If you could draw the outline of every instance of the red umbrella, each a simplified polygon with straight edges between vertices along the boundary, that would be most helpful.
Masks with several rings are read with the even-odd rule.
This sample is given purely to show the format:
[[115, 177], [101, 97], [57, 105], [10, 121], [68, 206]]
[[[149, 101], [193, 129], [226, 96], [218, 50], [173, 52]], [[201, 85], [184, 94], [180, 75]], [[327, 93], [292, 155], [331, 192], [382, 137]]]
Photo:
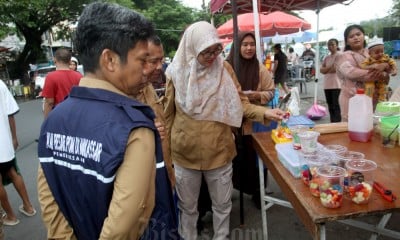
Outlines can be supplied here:
[[232, 38], [220, 38], [221, 42], [222, 43], [224, 47], [233, 41]]
[[[259, 27], [261, 36], [273, 36], [277, 34], [283, 35], [311, 29], [311, 24], [293, 15], [288, 14], [280, 11], [276, 11], [266, 15], [264, 14], [259, 14]], [[244, 14], [238, 15], [238, 27], [240, 31], [254, 31], [254, 17], [253, 13], [246, 13]], [[220, 37], [225, 36], [233, 36], [233, 20], [231, 19], [219, 27], [217, 30]]]
[[[335, 4], [347, 2], [351, 3], [353, 1], [345, 0], [293, 0], [289, 1], [267, 0], [258, 1], [257, 9], [259, 9], [259, 12], [288, 11], [297, 10], [315, 10], [324, 8]], [[232, 8], [231, 1], [227, 0], [210, 0], [210, 9], [212, 14], [219, 13], [232, 13]], [[238, 13], [242, 13], [253, 12], [252, 0], [236, 0], [237, 8]]]

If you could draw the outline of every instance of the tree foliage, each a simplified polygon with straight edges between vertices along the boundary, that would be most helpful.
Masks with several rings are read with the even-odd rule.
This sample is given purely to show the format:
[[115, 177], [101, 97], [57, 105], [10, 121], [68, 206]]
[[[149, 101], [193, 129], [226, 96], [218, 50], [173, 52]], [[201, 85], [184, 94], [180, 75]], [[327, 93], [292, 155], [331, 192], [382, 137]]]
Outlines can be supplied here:
[[387, 13], [387, 16], [379, 19], [373, 19], [366, 21], [360, 22], [363, 27], [365, 31], [367, 36], [371, 38], [375, 36], [382, 37], [383, 37], [383, 30], [384, 28], [393, 27], [400, 27], [400, 0], [393, 0], [393, 5], [391, 9], [392, 10]]
[[144, 14], [144, 16], [153, 22], [157, 32], [163, 43], [165, 52], [167, 56], [173, 57], [174, 53], [178, 46], [181, 35], [186, 27], [195, 21], [202, 20], [209, 21], [210, 17], [207, 13], [205, 9], [201, 10], [192, 9], [181, 4], [181, 2], [176, 0], [134, 0], [136, 10]]
[[2, 0], [0, 3], [0, 10], [2, 14], [0, 17], [0, 22], [4, 24], [13, 23], [20, 34], [22, 34], [25, 39], [26, 43], [22, 52], [17, 59], [15, 64], [16, 68], [11, 68], [11, 75], [16, 75], [22, 78], [28, 67], [28, 64], [36, 61], [42, 54], [41, 43], [42, 45], [42, 35], [52, 27], [64, 20], [71, 20], [76, 19], [83, 6], [84, 1], [80, 0], [69, 1], [67, 0], [55, 0], [51, 1], [39, 0], [35, 1], [25, 0], [14, 1]]
[[400, 26], [400, 0], [393, 0], [393, 5], [390, 17], [394, 22], [394, 23], [396, 26]]
[[[51, 30], [53, 26], [57, 26], [64, 31], [68, 31], [68, 26], [64, 23], [75, 22], [80, 14], [85, 4], [93, 2], [93, 0], [13, 0], [0, 0], [0, 12], [3, 12], [0, 16], [0, 29], [4, 30], [11, 23], [13, 23], [18, 33], [24, 37], [26, 43], [21, 53], [18, 57], [13, 67], [11, 65], [10, 74], [13, 77], [23, 78], [28, 69], [29, 63], [36, 63], [43, 55], [43, 51], [41, 47], [42, 41], [42, 35], [47, 31]], [[117, 2], [129, 7], [133, 6], [132, 2], [128, 0], [113, 0], [112, 2]]]

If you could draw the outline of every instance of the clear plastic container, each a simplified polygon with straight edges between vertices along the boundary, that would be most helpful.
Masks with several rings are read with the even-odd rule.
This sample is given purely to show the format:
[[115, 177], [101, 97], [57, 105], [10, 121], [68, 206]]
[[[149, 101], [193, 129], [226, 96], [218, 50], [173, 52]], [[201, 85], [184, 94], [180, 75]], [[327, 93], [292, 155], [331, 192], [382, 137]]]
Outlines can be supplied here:
[[309, 126], [303, 125], [297, 125], [289, 127], [289, 128], [291, 132], [293, 141], [293, 147], [296, 151], [297, 150], [301, 149], [301, 145], [300, 140], [298, 134], [302, 132], [306, 131], [310, 129]]
[[326, 145], [324, 146], [327, 150], [328, 151], [332, 153], [332, 156], [333, 160], [337, 162], [338, 161], [338, 157], [336, 156], [344, 154], [346, 151], [347, 153], [347, 147], [340, 145], [336, 144], [332, 144], [330, 145]]
[[372, 99], [368, 96], [364, 94], [364, 89], [357, 89], [357, 94], [349, 99], [348, 122], [348, 126], [349, 138], [354, 141], [363, 142], [368, 142], [371, 138], [373, 134], [373, 114]]
[[331, 208], [337, 208], [342, 205], [344, 184], [344, 178], [346, 174], [346, 169], [336, 166], [324, 166], [318, 168], [317, 172], [319, 180], [319, 190], [320, 194], [319, 195], [321, 203], [324, 207]]
[[[318, 185], [317, 174], [317, 169], [318, 167], [328, 165], [332, 163], [332, 159], [331, 154], [324, 149], [323, 148], [319, 148], [315, 153], [305, 154], [301, 153], [299, 154], [301, 161], [303, 161], [304, 165], [302, 167], [301, 172], [301, 176], [303, 181], [305, 185], [310, 186], [311, 183], [317, 183]], [[318, 187], [313, 184], [313, 189], [309, 189], [313, 195], [318, 197]]]
[[382, 117], [380, 120], [379, 128], [379, 132], [381, 136], [381, 141], [384, 147], [394, 147], [396, 144], [398, 136], [398, 134], [397, 130], [399, 127], [400, 119], [400, 115], [395, 115], [397, 116]]
[[348, 175], [348, 193], [350, 198], [354, 203], [359, 204], [364, 204], [368, 203], [373, 189], [374, 173], [377, 167], [377, 165], [374, 161], [363, 159], [359, 160], [351, 160], [346, 162], [346, 167]]
[[299, 133], [298, 132], [299, 141], [300, 139], [301, 151], [306, 154], [311, 153], [312, 153], [316, 152], [318, 147], [318, 138], [320, 134], [319, 132], [313, 131], [304, 131]]
[[335, 160], [338, 166], [345, 168], [345, 165], [347, 161], [352, 160], [360, 160], [365, 158], [365, 154], [361, 153], [362, 152], [352, 151], [347, 151], [340, 153], [334, 156], [337, 158]]

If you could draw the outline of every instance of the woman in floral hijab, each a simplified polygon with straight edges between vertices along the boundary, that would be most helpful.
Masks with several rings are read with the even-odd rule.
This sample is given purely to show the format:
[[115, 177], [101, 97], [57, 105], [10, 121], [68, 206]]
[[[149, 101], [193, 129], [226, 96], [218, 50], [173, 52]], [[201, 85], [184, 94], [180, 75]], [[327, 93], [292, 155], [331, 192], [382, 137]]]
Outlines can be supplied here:
[[198, 218], [197, 203], [201, 183], [202, 175], [207, 183], [212, 202], [213, 210], [214, 239], [227, 239], [229, 234], [229, 218], [232, 204], [231, 200], [232, 188], [232, 160], [236, 154], [234, 139], [232, 129], [241, 125], [242, 117], [245, 116], [259, 122], [269, 122], [267, 119], [280, 120], [283, 112], [276, 109], [270, 109], [250, 104], [246, 96], [239, 93], [240, 87], [233, 70], [228, 63], [225, 63], [221, 55], [222, 47], [215, 27], [206, 22], [197, 22], [186, 28], [173, 61], [169, 66], [166, 73], [167, 78], [165, 114], [167, 124], [167, 136], [171, 141], [171, 157], [174, 163], [176, 179], [176, 191], [178, 196], [179, 218], [179, 232], [184, 239], [197, 239], [196, 223]]

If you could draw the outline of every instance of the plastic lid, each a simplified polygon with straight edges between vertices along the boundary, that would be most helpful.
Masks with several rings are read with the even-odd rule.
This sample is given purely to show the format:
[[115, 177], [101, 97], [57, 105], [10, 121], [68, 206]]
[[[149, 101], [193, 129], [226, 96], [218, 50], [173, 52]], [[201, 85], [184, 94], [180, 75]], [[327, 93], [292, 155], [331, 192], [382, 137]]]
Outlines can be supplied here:
[[305, 131], [298, 133], [298, 135], [302, 140], [302, 138], [306, 139], [310, 139], [317, 138], [320, 134], [319, 132], [308, 130], [309, 131]]
[[345, 160], [358, 160], [363, 159], [365, 158], [365, 154], [361, 153], [362, 152], [352, 151], [346, 151], [342, 153], [338, 155], [338, 157]]
[[335, 144], [331, 144], [329, 145], [325, 145], [325, 148], [330, 151], [336, 154], [342, 154], [346, 152], [347, 151], [347, 147], [341, 145]]
[[290, 116], [287, 122], [287, 126], [290, 127], [297, 125], [305, 125], [310, 127], [314, 127], [315, 125], [315, 123], [307, 117], [303, 115], [299, 115], [293, 116], [294, 115]]
[[327, 165], [332, 163], [332, 154], [326, 151], [320, 150], [315, 153], [307, 154], [302, 154], [302, 156], [305, 162], [309, 167], [312, 166], [322, 166]]
[[322, 166], [317, 169], [317, 174], [320, 176], [327, 178], [334, 178], [343, 177], [345, 176], [347, 172], [344, 168], [336, 166], [326, 165], [327, 166]]
[[351, 160], [347, 162], [346, 163], [346, 168], [349, 170], [363, 172], [372, 171], [376, 169], [377, 168], [377, 164], [373, 161], [364, 159], [360, 160]]
[[376, 107], [376, 111], [374, 112], [382, 114], [385, 113], [396, 113], [394, 114], [400, 113], [400, 103], [398, 102], [379, 102]]
[[360, 88], [357, 88], [356, 93], [359, 94], [364, 94], [365, 93], [364, 89]]

